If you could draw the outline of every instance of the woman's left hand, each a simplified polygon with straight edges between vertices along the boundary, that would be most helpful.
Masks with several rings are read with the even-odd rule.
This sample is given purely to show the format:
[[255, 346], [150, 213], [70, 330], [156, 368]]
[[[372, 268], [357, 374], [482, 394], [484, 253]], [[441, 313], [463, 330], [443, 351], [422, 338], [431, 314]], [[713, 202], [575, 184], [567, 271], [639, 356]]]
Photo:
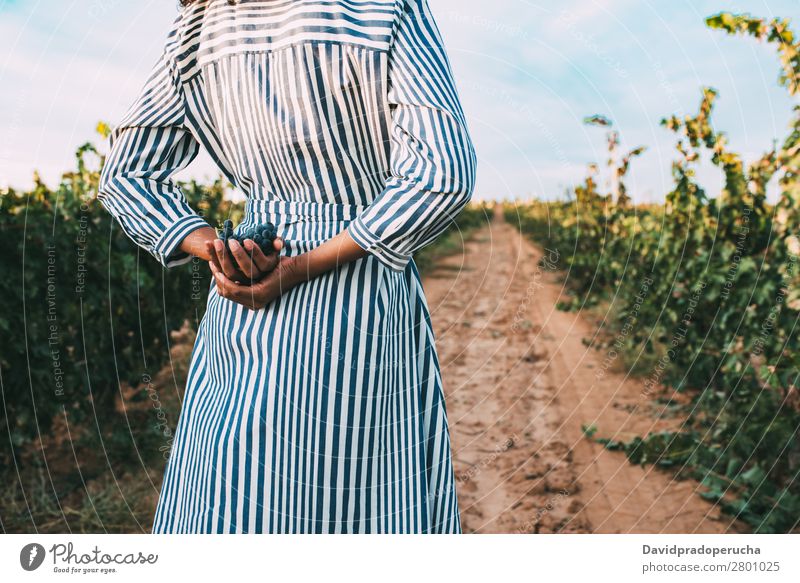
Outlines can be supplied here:
[[223, 297], [253, 310], [261, 309], [291, 289], [303, 280], [301, 271], [296, 268], [294, 257], [280, 257], [276, 267], [261, 279], [251, 285], [242, 285], [232, 280], [213, 262], [209, 263], [215, 281], [218, 294]]
[[229, 279], [240, 284], [250, 284], [261, 279], [265, 274], [274, 270], [278, 263], [279, 253], [284, 245], [282, 238], [276, 238], [273, 242], [274, 252], [266, 256], [253, 240], [246, 240], [243, 245], [233, 239], [226, 245], [221, 239], [215, 238], [206, 242], [206, 249], [210, 262]]
[[276, 268], [251, 285], [242, 285], [234, 281], [223, 272], [222, 268], [213, 261], [209, 263], [216, 283], [217, 291], [221, 296], [255, 310], [263, 308], [298, 284], [314, 278], [350, 262], [366, 257], [369, 253], [357, 244], [350, 236], [346, 229], [339, 234], [317, 247], [307, 252], [292, 256], [279, 256]]

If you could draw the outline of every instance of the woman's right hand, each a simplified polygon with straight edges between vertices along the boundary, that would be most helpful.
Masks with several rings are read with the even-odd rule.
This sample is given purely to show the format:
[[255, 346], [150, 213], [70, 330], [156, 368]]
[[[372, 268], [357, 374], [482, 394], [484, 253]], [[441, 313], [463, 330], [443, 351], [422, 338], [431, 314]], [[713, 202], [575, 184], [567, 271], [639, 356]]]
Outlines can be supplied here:
[[283, 240], [277, 237], [273, 244], [276, 252], [265, 255], [256, 243], [249, 239], [245, 241], [243, 246], [236, 240], [228, 241], [229, 251], [222, 240], [216, 238], [206, 242], [206, 249], [209, 255], [209, 261], [230, 280], [245, 285], [252, 285], [274, 270], [278, 264], [279, 251], [283, 248]]

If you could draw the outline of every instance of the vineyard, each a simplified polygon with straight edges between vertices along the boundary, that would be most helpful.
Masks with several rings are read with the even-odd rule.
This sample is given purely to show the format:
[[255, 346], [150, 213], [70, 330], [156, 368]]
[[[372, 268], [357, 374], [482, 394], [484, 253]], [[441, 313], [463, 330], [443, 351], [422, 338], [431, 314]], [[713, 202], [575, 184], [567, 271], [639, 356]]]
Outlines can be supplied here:
[[[197, 262], [167, 274], [128, 240], [95, 198], [102, 159], [89, 143], [78, 150], [76, 170], [66, 174], [55, 191], [38, 181], [32, 192], [0, 192], [0, 227], [5, 276], [1, 284], [6, 307], [0, 319], [0, 374], [2, 393], [1, 431], [5, 435], [0, 450], [5, 483], [10, 484], [4, 495], [2, 520], [5, 531], [29, 531], [32, 527], [64, 529], [72, 518], [102, 529], [105, 522], [82, 493], [96, 478], [112, 483], [123, 478], [131, 464], [140, 468], [160, 458], [170, 430], [157, 418], [158, 410], [141, 405], [153, 402], [148, 382], [169, 360], [170, 333], [201, 318], [210, 278]], [[195, 183], [185, 185], [186, 197], [211, 220], [237, 213], [237, 209], [223, 199], [224, 186], [219, 182], [204, 188]], [[87, 514], [62, 507], [87, 503]]]
[[[729, 148], [725, 135], [713, 126], [713, 112], [717, 91], [705, 88], [697, 115], [663, 119], [662, 126], [677, 135], [676, 158], [672, 166], [675, 185], [662, 205], [633, 205], [624, 185], [626, 174], [643, 147], [620, 154], [618, 135], [611, 121], [599, 114], [587, 118], [585, 123], [608, 128], [609, 167], [616, 179], [609, 192], [599, 192], [596, 164], [591, 166], [584, 183], [575, 188], [569, 200], [506, 206], [506, 219], [549, 250], [565, 273], [572, 297], [559, 307], [569, 310], [587, 310], [600, 316], [602, 332], [592, 341], [610, 366], [631, 372], [641, 379], [643, 397], [657, 402], [661, 416], [680, 415], [686, 420], [673, 430], [655, 432], [630, 439], [609, 438], [616, 428], [586, 426], [587, 437], [601, 440], [610, 449], [623, 450], [634, 464], [656, 464], [701, 482], [704, 497], [719, 503], [728, 513], [748, 523], [755, 532], [788, 532], [800, 522], [800, 394], [797, 389], [800, 360], [800, 271], [798, 267], [800, 215], [800, 106], [795, 107], [794, 121], [783, 143], [749, 164]], [[708, 19], [707, 25], [730, 34], [745, 34], [774, 45], [782, 63], [780, 82], [795, 98], [800, 92], [800, 44], [785, 20], [768, 21], [725, 13]], [[710, 197], [695, 179], [695, 167], [705, 155], [724, 172], [724, 190]], [[778, 181], [781, 196], [774, 206], [766, 201], [769, 181]]]

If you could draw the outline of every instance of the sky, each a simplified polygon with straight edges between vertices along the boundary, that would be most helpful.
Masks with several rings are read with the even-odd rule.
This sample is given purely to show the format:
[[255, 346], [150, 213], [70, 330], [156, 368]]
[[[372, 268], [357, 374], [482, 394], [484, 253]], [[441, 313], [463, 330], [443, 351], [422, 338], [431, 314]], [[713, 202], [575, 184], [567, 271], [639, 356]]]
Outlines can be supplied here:
[[[715, 128], [728, 134], [732, 149], [752, 161], [785, 136], [794, 101], [777, 83], [780, 67], [773, 48], [744, 37], [732, 37], [706, 28], [704, 18], [722, 10], [791, 18], [800, 32], [800, 0], [750, 0], [733, 2], [700, 0], [571, 0], [555, 2], [516, 0], [428, 0], [444, 37], [479, 160], [475, 199], [555, 198], [584, 178], [587, 164], [606, 159], [604, 130], [581, 123], [587, 115], [604, 114], [620, 132], [623, 149], [647, 145], [647, 152], [633, 163], [627, 183], [629, 192], [636, 202], [660, 201], [671, 188], [671, 161], [676, 157], [673, 135], [658, 124], [665, 115], [696, 113], [702, 86], [712, 86], [720, 92], [714, 116]], [[36, 169], [47, 184], [55, 187], [62, 172], [73, 168], [75, 147], [91, 139], [106, 147], [94, 131], [98, 120], [115, 124], [135, 98], [162, 49], [166, 34], [177, 12], [174, 0], [0, 0], [0, 187], [28, 188]], [[202, 154], [179, 178], [209, 179], [219, 174], [208, 157]], [[710, 195], [719, 191], [721, 171], [705, 162], [698, 177]]]

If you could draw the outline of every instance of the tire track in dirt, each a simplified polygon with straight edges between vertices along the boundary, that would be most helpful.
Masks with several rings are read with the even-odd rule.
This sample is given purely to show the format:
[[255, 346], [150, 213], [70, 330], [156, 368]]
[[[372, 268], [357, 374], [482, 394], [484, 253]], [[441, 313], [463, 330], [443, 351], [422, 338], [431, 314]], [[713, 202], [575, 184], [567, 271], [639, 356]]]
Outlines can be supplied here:
[[498, 214], [493, 222], [465, 243], [465, 253], [442, 260], [436, 270], [423, 280], [431, 312], [444, 379], [460, 507], [464, 532], [722, 533], [731, 530], [730, 520], [720, 516], [720, 510], [697, 495], [697, 482], [675, 480], [668, 472], [631, 465], [623, 453], [610, 451], [583, 436], [582, 424], [597, 426], [599, 435], [619, 439], [659, 430], [676, 420], [658, 420], [648, 412], [651, 402], [643, 393], [643, 383], [603, 367], [605, 354], [585, 345], [583, 339], [593, 337], [595, 330], [580, 314], [557, 311], [555, 306], [563, 291], [560, 275], [538, 264], [544, 253], [524, 238]]

